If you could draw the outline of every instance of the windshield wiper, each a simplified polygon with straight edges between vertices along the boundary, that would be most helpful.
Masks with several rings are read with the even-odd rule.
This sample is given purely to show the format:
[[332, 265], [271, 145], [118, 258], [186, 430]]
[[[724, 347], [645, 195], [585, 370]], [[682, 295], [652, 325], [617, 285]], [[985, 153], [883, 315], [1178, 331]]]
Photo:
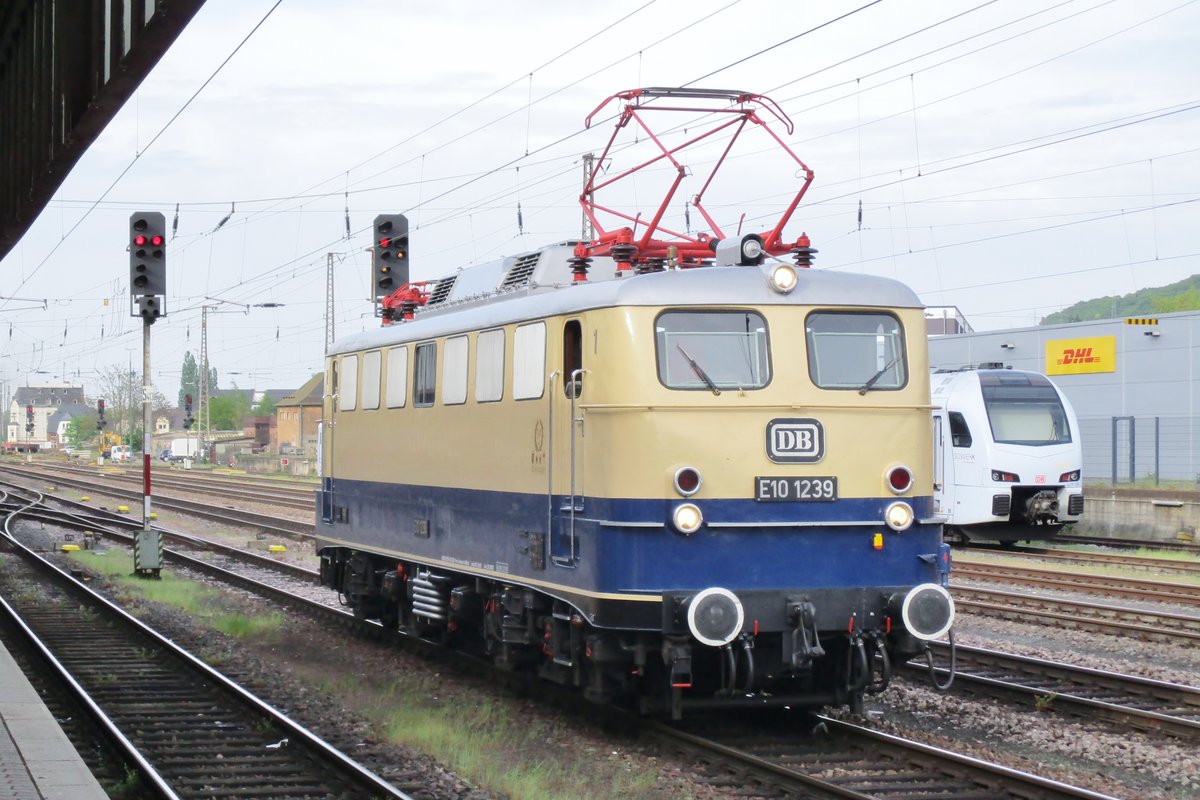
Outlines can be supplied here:
[[711, 390], [713, 394], [719, 396], [721, 392], [717, 387], [715, 383], [698, 363], [693, 359], [681, 345], [677, 344], [677, 347], [684, 356], [695, 373], [706, 385]]
[[885, 373], [897, 364], [902, 357], [898, 355], [877, 372], [860, 387], [858, 391], [859, 395], [865, 395]]

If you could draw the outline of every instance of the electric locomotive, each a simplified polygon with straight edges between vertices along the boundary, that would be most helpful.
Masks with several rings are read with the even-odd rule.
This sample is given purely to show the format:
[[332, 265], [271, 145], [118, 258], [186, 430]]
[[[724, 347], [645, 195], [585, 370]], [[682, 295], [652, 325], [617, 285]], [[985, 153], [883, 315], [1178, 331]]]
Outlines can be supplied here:
[[937, 511], [946, 516], [946, 538], [959, 541], [992, 540], [1008, 545], [1018, 541], [1052, 539], [1066, 524], [1080, 521], [1084, 507], [1080, 429], [1071, 403], [1052, 381], [1040, 373], [1009, 369], [991, 362], [978, 368], [935, 372], [931, 377], [931, 398], [934, 405], [934, 502]]
[[[761, 233], [655, 239], [641, 224], [463, 269], [429, 286], [407, 284], [383, 302], [391, 324], [338, 341], [328, 354], [317, 541], [323, 584], [337, 590], [358, 615], [578, 687], [591, 697], [679, 717], [686, 709], [730, 705], [853, 706], [886, 685], [894, 662], [912, 657], [951, 628], [955, 607], [944, 587], [950, 562], [932, 500], [931, 422], [923, 308], [913, 291], [894, 280], [808, 269], [814, 252], [805, 236], [782, 242], [785, 218]], [[733, 94], [742, 122], [754, 123], [755, 95], [688, 90], [634, 90], [624, 113], [638, 113], [645, 97], [697, 100]]]

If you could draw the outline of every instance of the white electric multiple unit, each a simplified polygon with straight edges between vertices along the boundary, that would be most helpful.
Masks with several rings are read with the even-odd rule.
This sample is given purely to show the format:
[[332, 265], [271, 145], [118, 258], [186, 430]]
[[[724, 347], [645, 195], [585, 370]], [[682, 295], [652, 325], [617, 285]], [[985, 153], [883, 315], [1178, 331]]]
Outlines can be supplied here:
[[946, 538], [961, 540], [994, 540], [1004, 543], [1052, 538], [1067, 523], [1079, 521], [1083, 511], [1082, 460], [1079, 425], [1068, 399], [1046, 376], [1038, 373], [996, 367], [933, 373], [931, 377], [931, 399], [934, 406], [934, 511], [946, 518]]

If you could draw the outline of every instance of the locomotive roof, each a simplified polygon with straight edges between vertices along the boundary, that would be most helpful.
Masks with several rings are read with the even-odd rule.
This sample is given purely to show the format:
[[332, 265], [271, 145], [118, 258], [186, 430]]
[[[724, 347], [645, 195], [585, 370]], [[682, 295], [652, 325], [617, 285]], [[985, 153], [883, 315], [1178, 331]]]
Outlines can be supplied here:
[[769, 261], [762, 267], [720, 266], [670, 270], [643, 274], [628, 273], [617, 279], [611, 258], [596, 258], [585, 282], [571, 284], [568, 259], [573, 251], [568, 245], [558, 245], [523, 257], [528, 259], [540, 254], [540, 261], [550, 263], [544, 273], [560, 280], [550, 284], [533, 281], [515, 290], [503, 290], [503, 278], [515, 259], [511, 258], [465, 269], [451, 276], [456, 284], [478, 288], [482, 276], [490, 282], [502, 278], [501, 288], [419, 308], [415, 319], [344, 337], [331, 346], [331, 354], [418, 340], [594, 309], [622, 306], [765, 306], [778, 305], [922, 308], [922, 303], [910, 288], [896, 280], [873, 276], [814, 269], [798, 269], [798, 286], [787, 296], [769, 289], [766, 272], [776, 263]]

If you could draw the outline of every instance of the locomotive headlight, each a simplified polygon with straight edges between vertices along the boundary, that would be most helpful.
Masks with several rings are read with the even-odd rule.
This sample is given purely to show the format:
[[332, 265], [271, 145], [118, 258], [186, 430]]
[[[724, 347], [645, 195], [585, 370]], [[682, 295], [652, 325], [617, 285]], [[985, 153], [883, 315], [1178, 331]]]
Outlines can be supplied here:
[[781, 294], [787, 294], [791, 292], [797, 284], [798, 280], [797, 272], [791, 265], [785, 264], [781, 264], [774, 267], [771, 272], [769, 278], [769, 283], [772, 289]]
[[685, 535], [690, 535], [698, 530], [703, 523], [703, 516], [698, 506], [691, 503], [685, 503], [676, 507], [672, 515], [672, 523], [677, 531]]
[[745, 620], [743, 607], [736, 595], [724, 588], [712, 587], [702, 591], [689, 600], [687, 606], [687, 621], [690, 632], [701, 643], [714, 647], [721, 647], [727, 645], [737, 637], [741, 631]]
[[911, 526], [914, 520], [914, 513], [910, 505], [904, 502], [894, 502], [888, 506], [885, 512], [885, 522], [889, 527], [898, 532], [906, 530]]

